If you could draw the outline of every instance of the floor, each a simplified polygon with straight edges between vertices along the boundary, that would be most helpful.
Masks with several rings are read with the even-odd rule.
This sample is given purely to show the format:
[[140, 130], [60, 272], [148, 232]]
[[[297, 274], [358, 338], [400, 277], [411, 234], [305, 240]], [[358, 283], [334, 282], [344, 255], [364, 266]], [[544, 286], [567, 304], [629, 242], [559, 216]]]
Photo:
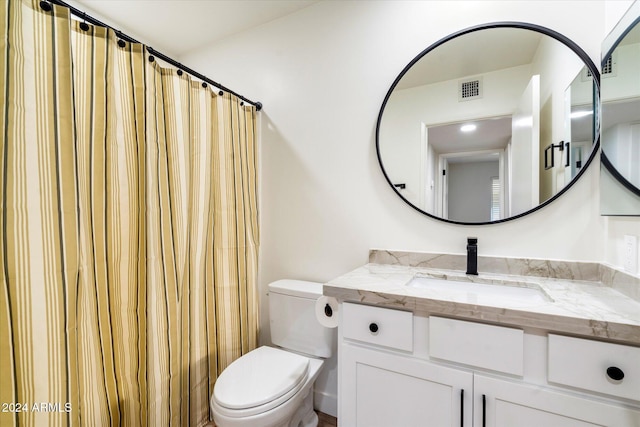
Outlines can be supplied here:
[[325, 414], [321, 412], [317, 412], [319, 420], [318, 427], [337, 427], [337, 420], [335, 417]]
[[[321, 412], [317, 412], [319, 420], [318, 427], [337, 427], [337, 419], [327, 414], [325, 414]], [[208, 424], [204, 427], [215, 427], [215, 424], [212, 422]]]

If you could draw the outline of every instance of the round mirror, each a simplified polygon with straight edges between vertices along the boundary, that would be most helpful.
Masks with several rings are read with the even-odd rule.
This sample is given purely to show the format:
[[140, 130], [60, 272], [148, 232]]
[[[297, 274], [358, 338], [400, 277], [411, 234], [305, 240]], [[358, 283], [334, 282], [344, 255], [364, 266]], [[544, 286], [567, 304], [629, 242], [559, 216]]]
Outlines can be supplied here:
[[597, 151], [598, 135], [599, 73], [590, 58], [574, 43], [552, 30], [526, 23], [495, 23], [466, 29], [440, 40], [419, 54], [398, 76], [385, 97], [377, 122], [376, 147], [379, 162], [385, 177], [396, 193], [409, 205], [428, 216], [458, 224], [488, 224], [516, 218], [536, 210], [560, 196], [584, 171]]
[[[640, 120], [640, 18], [640, 3], [628, 12], [635, 13], [629, 17], [634, 21], [627, 27], [623, 27], [622, 31], [605, 54], [602, 63], [602, 144], [601, 163], [611, 175], [628, 190], [628, 194], [616, 193], [615, 199], [603, 203], [602, 210], [608, 214], [639, 214], [638, 208], [629, 210], [629, 206], [633, 207], [632, 198], [636, 200], [640, 197]], [[618, 36], [617, 31], [613, 36]]]

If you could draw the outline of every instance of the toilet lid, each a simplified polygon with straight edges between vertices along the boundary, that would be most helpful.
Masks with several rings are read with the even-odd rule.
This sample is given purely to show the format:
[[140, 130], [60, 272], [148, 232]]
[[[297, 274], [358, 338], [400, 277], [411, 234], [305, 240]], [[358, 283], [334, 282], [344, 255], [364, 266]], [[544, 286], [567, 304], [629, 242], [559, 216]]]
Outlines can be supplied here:
[[214, 392], [214, 398], [220, 406], [231, 409], [243, 409], [259, 406], [272, 401], [287, 393], [306, 379], [309, 367], [309, 359], [303, 356], [267, 346], [263, 346], [248, 353], [236, 360], [225, 369], [215, 383]]

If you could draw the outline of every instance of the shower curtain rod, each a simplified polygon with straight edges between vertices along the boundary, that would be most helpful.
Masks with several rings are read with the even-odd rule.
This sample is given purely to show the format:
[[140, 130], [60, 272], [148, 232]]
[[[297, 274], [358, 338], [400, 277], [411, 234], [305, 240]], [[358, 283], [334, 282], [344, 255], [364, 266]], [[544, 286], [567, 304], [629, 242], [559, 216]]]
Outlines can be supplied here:
[[[263, 106], [261, 102], [254, 102], [199, 73], [154, 49], [146, 45], [147, 50], [151, 55], [160, 59], [172, 65], [178, 69], [189, 74], [219, 89], [230, 93], [250, 104], [255, 106], [257, 111], [261, 110]], [[68, 8], [72, 14], [95, 25], [110, 28], [122, 39], [134, 43], [142, 44], [132, 37], [125, 34], [109, 25], [108, 25], [78, 9], [68, 4], [62, 0], [40, 0], [40, 7], [44, 10], [48, 11], [52, 9], [49, 3], [53, 3]], [[207, 87], [204, 82], [202, 86]]]

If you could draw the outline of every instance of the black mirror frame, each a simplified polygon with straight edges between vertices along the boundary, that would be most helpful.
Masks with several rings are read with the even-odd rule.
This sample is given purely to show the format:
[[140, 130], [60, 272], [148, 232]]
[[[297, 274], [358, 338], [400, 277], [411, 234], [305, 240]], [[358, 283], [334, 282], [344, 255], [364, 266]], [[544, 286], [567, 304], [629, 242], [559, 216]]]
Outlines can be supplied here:
[[[586, 52], [570, 39], [555, 31], [539, 25], [521, 22], [504, 21], [473, 26], [451, 34], [437, 41], [418, 54], [401, 72], [392, 84], [385, 97], [379, 112], [376, 127], [376, 153], [380, 168], [386, 180], [393, 190], [404, 202], [417, 211], [431, 218], [448, 223], [468, 226], [491, 225], [514, 220], [530, 214], [548, 205], [560, 197], [581, 177], [592, 162], [600, 146], [600, 72]], [[593, 76], [594, 86], [594, 142], [589, 157], [575, 177], [561, 190], [552, 197], [546, 200], [530, 210], [510, 217], [488, 222], [463, 222], [442, 218], [424, 211], [407, 200], [393, 183], [385, 171], [380, 152], [380, 127], [384, 110], [393, 91], [399, 82], [413, 65], [428, 53], [446, 42], [463, 35], [477, 31], [494, 28], [515, 28], [531, 30], [552, 37], [571, 49], [583, 62]]]

